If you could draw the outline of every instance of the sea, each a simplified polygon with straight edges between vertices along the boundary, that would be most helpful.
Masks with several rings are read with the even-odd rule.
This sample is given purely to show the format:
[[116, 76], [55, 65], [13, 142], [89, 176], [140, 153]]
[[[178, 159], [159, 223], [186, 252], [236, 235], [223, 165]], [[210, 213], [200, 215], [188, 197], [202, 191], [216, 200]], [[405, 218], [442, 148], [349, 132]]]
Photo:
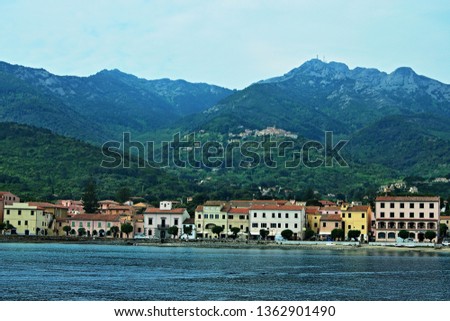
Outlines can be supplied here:
[[450, 253], [442, 251], [398, 251], [378, 249], [312, 249], [248, 248], [242, 249], [182, 247], [129, 246], [86, 244], [36, 243], [0, 243], [0, 277], [1, 283], [0, 300], [5, 301], [166, 301], [221, 301], [225, 300], [240, 301], [382, 301], [388, 300], [403, 301], [450, 301]]

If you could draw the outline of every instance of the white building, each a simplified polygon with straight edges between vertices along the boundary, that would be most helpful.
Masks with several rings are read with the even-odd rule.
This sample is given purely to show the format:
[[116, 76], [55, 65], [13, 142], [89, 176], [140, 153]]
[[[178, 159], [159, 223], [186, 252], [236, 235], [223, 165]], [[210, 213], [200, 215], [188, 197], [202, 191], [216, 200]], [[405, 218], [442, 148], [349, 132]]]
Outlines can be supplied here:
[[274, 239], [276, 235], [281, 235], [281, 232], [288, 229], [293, 231], [293, 239], [303, 239], [306, 226], [306, 220], [305, 209], [303, 206], [291, 205], [253, 205], [250, 209], [249, 214], [250, 236], [253, 238], [258, 238], [260, 234], [260, 230], [264, 229], [269, 231], [268, 238]]
[[164, 201], [160, 203], [160, 208], [147, 208], [144, 213], [144, 234], [150, 238], [159, 238], [164, 239], [173, 237], [168, 233], [168, 229], [173, 226], [178, 226], [178, 233], [177, 237], [180, 237], [182, 232], [182, 225], [185, 220], [190, 218], [189, 214], [185, 208], [172, 208], [172, 202]]

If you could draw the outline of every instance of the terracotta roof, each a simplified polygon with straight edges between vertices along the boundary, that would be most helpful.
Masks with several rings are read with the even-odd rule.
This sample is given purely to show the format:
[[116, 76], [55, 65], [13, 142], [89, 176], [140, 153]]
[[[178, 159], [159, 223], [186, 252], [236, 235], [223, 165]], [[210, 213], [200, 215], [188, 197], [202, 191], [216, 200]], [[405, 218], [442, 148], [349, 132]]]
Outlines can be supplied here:
[[47, 208], [55, 208], [66, 209], [68, 208], [64, 206], [46, 202], [29, 202], [27, 203], [31, 206], [37, 206]]
[[319, 200], [319, 202], [323, 205], [336, 205], [336, 203], [328, 200]]
[[223, 201], [216, 201], [212, 200], [210, 201], [206, 201], [204, 205], [205, 206], [221, 206], [225, 205], [225, 202]]
[[376, 201], [403, 201], [407, 202], [414, 201], [439, 201], [441, 197], [437, 196], [380, 196], [376, 198]]
[[135, 221], [144, 220], [144, 215], [142, 214], [136, 214], [138, 215], [134, 215], [133, 218]]
[[289, 205], [254, 205], [249, 209], [254, 210], [266, 210], [285, 211], [300, 211], [304, 209], [304, 207], [303, 206]]
[[268, 205], [283, 205], [289, 202], [286, 200], [233, 200], [229, 202], [231, 206], [240, 207], [249, 207], [253, 205], [261, 205], [263, 204]]
[[116, 206], [111, 206], [106, 210], [133, 210], [133, 207], [131, 206], [122, 205], [118, 205]]
[[348, 209], [347, 210], [343, 210], [343, 211], [350, 212], [362, 211], [364, 212], [368, 211], [368, 210], [370, 206], [368, 205], [364, 205], [360, 206], [356, 206], [348, 207]]
[[177, 208], [169, 210], [162, 210], [158, 208], [147, 208], [144, 213], [147, 214], [182, 214], [187, 210], [184, 208]]
[[341, 211], [341, 207], [337, 206], [330, 206], [328, 207], [323, 207], [319, 209], [322, 211]]
[[74, 220], [79, 221], [83, 220], [84, 221], [119, 221], [120, 217], [120, 215], [114, 214], [115, 215], [97, 214], [78, 214], [73, 216], [68, 220]]
[[58, 222], [68, 222], [70, 218], [68, 217], [63, 218], [61, 217], [57, 217], [56, 220]]
[[305, 209], [306, 213], [309, 214], [321, 214], [319, 213], [320, 207], [318, 206], [306, 206]]
[[228, 212], [228, 213], [235, 214], [248, 214], [250, 209], [251, 208], [231, 208]]
[[100, 204], [119, 204], [119, 203], [112, 200], [103, 200], [98, 202]]
[[341, 221], [342, 219], [340, 215], [338, 214], [325, 214], [321, 216], [320, 220], [323, 221]]
[[202, 205], [198, 205], [195, 210], [197, 212], [202, 212], [203, 210], [203, 206]]
[[145, 203], [141, 202], [139, 203], [138, 203], [132, 206], [136, 207], [145, 208], [149, 206]]
[[185, 219], [183, 222], [183, 224], [195, 224], [195, 219], [193, 218], [187, 218], [189, 219]]
[[441, 214], [440, 219], [446, 219], [444, 220], [450, 219], [450, 216], [448, 215], [442, 215]]

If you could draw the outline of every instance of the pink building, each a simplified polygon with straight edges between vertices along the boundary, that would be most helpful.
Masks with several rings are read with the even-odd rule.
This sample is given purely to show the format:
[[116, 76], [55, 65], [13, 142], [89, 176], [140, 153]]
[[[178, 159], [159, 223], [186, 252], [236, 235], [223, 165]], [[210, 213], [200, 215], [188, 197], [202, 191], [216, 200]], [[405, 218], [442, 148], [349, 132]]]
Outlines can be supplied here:
[[58, 200], [56, 203], [56, 204], [61, 205], [67, 208], [68, 210], [68, 214], [70, 215], [83, 214], [85, 213], [84, 208], [82, 201], [72, 200]]
[[80, 228], [84, 228], [86, 232], [88, 237], [93, 236], [97, 236], [101, 237], [106, 236], [112, 236], [110, 231], [111, 227], [116, 226], [120, 229], [122, 223], [120, 215], [91, 214], [78, 214], [68, 219], [69, 225], [77, 236]]
[[335, 229], [342, 229], [342, 218], [340, 214], [322, 214], [320, 220], [319, 237], [322, 239], [326, 239], [330, 237], [331, 237], [331, 232]]

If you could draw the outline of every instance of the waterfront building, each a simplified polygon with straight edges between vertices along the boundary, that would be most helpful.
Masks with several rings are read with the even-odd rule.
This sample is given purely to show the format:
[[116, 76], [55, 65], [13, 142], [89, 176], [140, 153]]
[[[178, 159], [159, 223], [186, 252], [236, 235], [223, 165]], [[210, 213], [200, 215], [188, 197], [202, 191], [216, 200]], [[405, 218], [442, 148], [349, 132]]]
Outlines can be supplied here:
[[[194, 218], [187, 218], [189, 219], [185, 219], [182, 225], [181, 235], [180, 237], [184, 239], [193, 240], [197, 238], [197, 230]], [[191, 229], [190, 234], [187, 233], [187, 228], [189, 228]]]
[[20, 202], [20, 198], [16, 195], [12, 194], [11, 192], [5, 191], [0, 191], [0, 223], [3, 222], [4, 214], [4, 206], [7, 205], [11, 205], [16, 202], [18, 203]]
[[307, 227], [314, 231], [316, 235], [319, 233], [320, 227], [320, 219], [322, 215], [320, 212], [320, 207], [318, 206], [306, 206], [305, 209], [306, 214], [307, 218]]
[[197, 236], [204, 238], [218, 238], [217, 234], [213, 233], [213, 228], [220, 225], [223, 229], [219, 236], [221, 238], [226, 238], [229, 232], [227, 215], [230, 207], [226, 202], [222, 201], [208, 201], [202, 206], [197, 206], [195, 213], [195, 223], [197, 227]]
[[345, 235], [346, 238], [349, 230], [359, 230], [361, 233], [359, 240], [362, 241], [367, 241], [369, 236], [370, 221], [371, 215], [371, 207], [368, 205], [352, 205], [346, 204], [341, 207], [341, 212], [342, 224]]
[[172, 237], [168, 232], [169, 228], [174, 226], [178, 227], [178, 237], [181, 236], [182, 226], [183, 222], [190, 217], [186, 209], [186, 208], [172, 208], [172, 202], [168, 201], [162, 201], [159, 208], [149, 207], [145, 210], [144, 214], [144, 231], [145, 235], [151, 238], [157, 238], [164, 239]]
[[240, 238], [247, 239], [249, 232], [249, 212], [250, 208], [243, 207], [239, 208], [240, 207], [230, 208], [227, 214], [228, 216], [228, 235], [229, 237], [233, 236], [232, 228], [239, 228], [240, 230], [236, 237]]
[[342, 224], [342, 218], [340, 214], [322, 214], [321, 218], [320, 219], [320, 223], [319, 238], [322, 240], [326, 240], [331, 239], [331, 232], [335, 229], [343, 229]]
[[254, 205], [250, 207], [249, 216], [250, 237], [254, 239], [259, 238], [261, 229], [269, 230], [268, 239], [275, 239], [275, 236], [281, 235], [281, 231], [288, 229], [293, 230], [293, 239], [303, 239], [306, 226], [306, 220], [305, 209], [303, 206], [291, 205]]
[[71, 235], [81, 235], [81, 229], [84, 229], [85, 234], [87, 237], [96, 236], [102, 237], [107, 236], [113, 237], [113, 231], [111, 231], [111, 227], [115, 226], [119, 228], [119, 232], [122, 223], [121, 216], [117, 214], [113, 215], [98, 214], [92, 214], [86, 213], [72, 216], [68, 219], [71, 229]]
[[85, 213], [83, 203], [81, 200], [59, 200], [55, 203], [58, 205], [61, 205], [67, 208], [68, 210], [68, 214], [71, 215], [81, 214]]
[[396, 242], [400, 230], [408, 230], [410, 238], [416, 241], [421, 242], [425, 241], [425, 235], [426, 231], [434, 231], [437, 235], [439, 231], [440, 211], [440, 198], [436, 196], [381, 196], [376, 198], [375, 205], [375, 221], [374, 232], [376, 241], [391, 242]]
[[447, 235], [440, 235], [440, 237], [448, 237], [446, 236], [450, 235], [450, 216], [445, 215], [441, 215], [440, 218], [440, 224], [444, 224], [446, 225], [448, 229], [447, 231]]
[[11, 205], [5, 205], [4, 208], [5, 213], [4, 216], [4, 221], [12, 225], [18, 235], [48, 235], [53, 223], [54, 217], [51, 213], [47, 213], [43, 207], [30, 205], [27, 203], [14, 203]]

